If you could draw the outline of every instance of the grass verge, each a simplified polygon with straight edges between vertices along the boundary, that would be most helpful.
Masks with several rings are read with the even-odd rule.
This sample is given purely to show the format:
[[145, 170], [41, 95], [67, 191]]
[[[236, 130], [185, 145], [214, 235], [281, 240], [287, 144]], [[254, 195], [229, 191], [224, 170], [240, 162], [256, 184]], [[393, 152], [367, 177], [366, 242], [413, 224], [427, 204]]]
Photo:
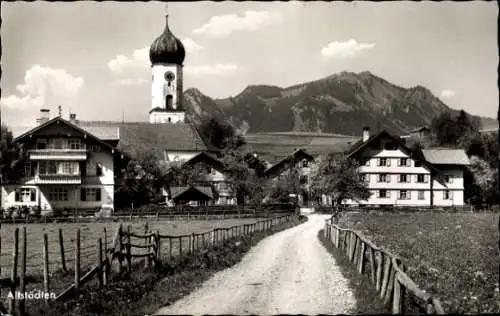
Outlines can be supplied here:
[[151, 268], [143, 268], [138, 263], [130, 276], [114, 276], [106, 288], [98, 290], [96, 281], [92, 281], [82, 289], [80, 296], [65, 302], [55, 303], [47, 308], [41, 304], [31, 307], [29, 315], [139, 315], [151, 314], [160, 308], [171, 304], [199, 287], [215, 273], [238, 263], [247, 252], [262, 239], [272, 234], [300, 224], [308, 219], [304, 216], [300, 216], [292, 221], [279, 226], [269, 232], [260, 232], [241, 238], [230, 239], [225, 244], [202, 250], [191, 256], [176, 257], [173, 262], [162, 262], [161, 267]]
[[469, 314], [500, 313], [500, 297], [498, 289], [498, 264], [499, 260], [498, 245], [499, 236], [498, 225], [498, 214], [490, 212], [479, 213], [461, 212], [446, 213], [428, 212], [363, 212], [353, 213], [347, 212], [340, 218], [339, 226], [360, 231], [377, 245], [381, 246], [404, 258], [408, 267], [407, 273], [421, 288], [435, 295], [441, 300], [443, 307], [447, 313]]
[[341, 251], [333, 246], [324, 236], [324, 230], [321, 230], [318, 234], [318, 238], [327, 251], [333, 256], [341, 271], [344, 277], [349, 280], [349, 285], [352, 290], [356, 300], [356, 307], [348, 313], [353, 315], [368, 314], [375, 315], [382, 314], [390, 314], [390, 310], [386, 307], [380, 299], [372, 283], [367, 275], [361, 275], [357, 272], [355, 267]]

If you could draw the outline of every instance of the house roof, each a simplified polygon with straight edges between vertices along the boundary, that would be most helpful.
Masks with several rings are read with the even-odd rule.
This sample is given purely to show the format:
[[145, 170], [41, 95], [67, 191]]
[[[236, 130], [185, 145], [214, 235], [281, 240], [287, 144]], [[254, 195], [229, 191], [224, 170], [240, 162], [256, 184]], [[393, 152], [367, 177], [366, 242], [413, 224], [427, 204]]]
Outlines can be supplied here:
[[[58, 116], [51, 119], [44, 123], [34, 127], [29, 127], [19, 128], [15, 130], [16, 134], [14, 137], [14, 141], [19, 141], [23, 139], [29, 135], [41, 130], [48, 126], [49, 126], [55, 123], [62, 123], [78, 131], [87, 135], [106, 147], [112, 148], [112, 146], [104, 142], [103, 139], [96, 135], [90, 131], [85, 129], [78, 125], [74, 124], [71, 122], [66, 120], [59, 116]], [[14, 128], [13, 130], [12, 130], [14, 135]]]
[[299, 149], [287, 156], [282, 159], [268, 168], [265, 172], [265, 174], [270, 175], [276, 174], [276, 172], [280, 173], [284, 167], [285, 169], [286, 167], [288, 162], [296, 162], [302, 159], [306, 159], [309, 161], [313, 161], [314, 157], [309, 154], [303, 149]]
[[194, 127], [190, 124], [183, 123], [171, 124], [154, 124], [146, 122], [104, 122], [80, 121], [80, 127], [100, 128], [119, 127], [119, 139], [118, 147], [127, 153], [134, 155], [140, 152], [151, 151], [160, 159], [163, 159], [164, 150], [185, 151], [202, 151], [207, 150], [207, 147]]
[[178, 200], [184, 197], [188, 196], [188, 194], [192, 194], [208, 198], [208, 199], [212, 199], [213, 198], [212, 189], [211, 187], [203, 186], [183, 186], [181, 187], [171, 187], [170, 190], [171, 195], [171, 199]]
[[470, 162], [468, 157], [463, 149], [453, 149], [436, 148], [432, 149], [427, 149], [421, 150], [426, 160], [431, 163], [437, 165], [469, 165]]
[[217, 158], [210, 154], [206, 152], [200, 152], [200, 153], [196, 155], [187, 161], [183, 163], [183, 166], [195, 164], [199, 162], [203, 162], [207, 163], [219, 171], [223, 171], [224, 169], [224, 163]]

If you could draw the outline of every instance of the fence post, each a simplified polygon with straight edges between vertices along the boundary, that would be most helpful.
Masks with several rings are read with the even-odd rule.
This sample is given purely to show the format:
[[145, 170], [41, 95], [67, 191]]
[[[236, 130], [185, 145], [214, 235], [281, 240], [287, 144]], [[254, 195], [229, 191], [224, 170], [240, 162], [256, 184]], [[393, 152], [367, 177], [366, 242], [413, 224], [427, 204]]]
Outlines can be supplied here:
[[381, 285], [382, 273], [383, 257], [383, 253], [379, 252], [377, 252], [376, 256], [375, 254], [376, 266], [376, 289], [377, 291], [381, 291]]
[[154, 255], [157, 262], [160, 262], [161, 250], [161, 241], [159, 232], [158, 229], [155, 233], [155, 237], [156, 251]]
[[98, 275], [99, 287], [102, 288], [103, 286], [103, 265], [102, 246], [102, 242], [101, 238], [98, 238], [97, 243], [98, 258], [97, 261], [98, 271]]
[[401, 305], [402, 301], [401, 300], [402, 296], [401, 285], [399, 282], [398, 277], [399, 272], [395, 273], [394, 283], [393, 302], [392, 306], [392, 310], [393, 314], [401, 314]]
[[12, 315], [15, 309], [15, 304], [17, 276], [18, 254], [19, 232], [19, 228], [16, 227], [15, 231], [14, 232], [14, 243], [12, 263], [11, 284], [11, 293], [13, 294], [11, 299], [9, 302], [9, 313]]
[[[27, 253], [27, 238], [26, 227], [23, 227], [23, 239], [21, 249], [21, 261], [20, 282], [20, 292], [24, 294], [26, 289], [25, 286], [26, 267]], [[25, 302], [24, 298], [23, 298], [19, 300], [19, 308], [21, 315], [25, 315]]]
[[358, 265], [358, 270], [359, 274], [363, 274], [364, 265], [365, 251], [366, 247], [365, 242], [360, 239], [359, 239], [361, 243], [360, 242], [360, 247]]
[[182, 256], [182, 236], [179, 236], [179, 256]]
[[380, 298], [383, 299], [388, 287], [389, 277], [390, 270], [391, 260], [390, 256], [384, 253], [383, 255], [384, 261], [383, 279], [382, 280], [381, 289]]
[[[145, 236], [149, 235], [148, 234], [148, 222], [146, 222], [144, 228], [144, 232]], [[144, 262], [146, 269], [150, 264], [150, 258], [149, 255], [145, 260], [145, 264]], [[150, 241], [150, 238], [146, 237], [145, 237], [144, 240], [144, 244], [145, 246], [148, 245], [148, 238]], [[145, 248], [147, 252], [150, 252], [150, 248]]]
[[75, 263], [74, 276], [75, 288], [75, 292], [78, 293], [80, 289], [80, 229], [77, 229], [76, 233], [75, 242]]
[[126, 233], [127, 239], [126, 249], [127, 257], [127, 272], [129, 276], [131, 273], [132, 266], [131, 241], [131, 225], [129, 224], [127, 228], [127, 235]]
[[120, 224], [116, 236], [118, 240], [117, 241], [117, 248], [119, 249], [114, 249], [115, 253], [118, 252], [118, 271], [120, 275], [123, 273], [123, 244], [122, 240], [123, 234], [123, 228], [122, 224]]
[[173, 256], [172, 249], [173, 244], [172, 239], [172, 237], [168, 237], [169, 241], [169, 260], [172, 260]]
[[[44, 291], [45, 293], [49, 293], [50, 286], [49, 281], [49, 262], [48, 241], [48, 235], [46, 232], [43, 237], [43, 246], [44, 266]], [[49, 303], [48, 298], [44, 301], [47, 305]]]
[[195, 238], [198, 236], [194, 234], [196, 233], [192, 233], [192, 243], [191, 248], [192, 246], [191, 254], [194, 254], [196, 246], [195, 248]]
[[370, 270], [370, 275], [372, 283], [375, 284], [375, 267], [374, 252], [373, 248], [369, 245], [368, 246], [369, 255], [368, 253], [369, 258]]
[[59, 236], [60, 254], [62, 266], [63, 271], [67, 271], [65, 259], [64, 246], [63, 241], [63, 237], [62, 230], [63, 229], [59, 228]]
[[107, 259], [107, 233], [106, 227], [103, 228], [104, 236], [104, 253]]
[[391, 261], [391, 267], [389, 277], [389, 282], [386, 291], [386, 295], [384, 301], [385, 305], [386, 304], [390, 303], [392, 298], [393, 298], [393, 294], [395, 278], [396, 271], [394, 266], [392, 263], [392, 259]]

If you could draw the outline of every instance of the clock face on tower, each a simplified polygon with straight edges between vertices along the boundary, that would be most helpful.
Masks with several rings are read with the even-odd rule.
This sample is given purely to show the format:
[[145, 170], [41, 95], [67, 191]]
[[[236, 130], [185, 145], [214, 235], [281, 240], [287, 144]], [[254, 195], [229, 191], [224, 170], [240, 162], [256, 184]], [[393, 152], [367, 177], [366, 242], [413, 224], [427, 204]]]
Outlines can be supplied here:
[[165, 71], [164, 77], [166, 81], [170, 82], [174, 80], [175, 78], [175, 76], [173, 72], [171, 71], [167, 71], [166, 73]]

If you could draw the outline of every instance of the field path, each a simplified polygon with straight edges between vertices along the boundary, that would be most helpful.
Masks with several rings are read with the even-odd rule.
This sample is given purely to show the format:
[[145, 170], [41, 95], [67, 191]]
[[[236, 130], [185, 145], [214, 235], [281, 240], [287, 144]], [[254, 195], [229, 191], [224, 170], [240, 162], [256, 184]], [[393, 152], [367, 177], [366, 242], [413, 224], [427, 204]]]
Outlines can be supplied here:
[[308, 222], [265, 238], [248, 252], [239, 263], [232, 267], [217, 273], [197, 290], [171, 305], [160, 309], [155, 314], [160, 315], [185, 314], [199, 315], [206, 314], [230, 314], [234, 315], [249, 314], [265, 315], [278, 314], [304, 314], [308, 315], [325, 314], [347, 314], [355, 304], [355, 300], [346, 280], [341, 273], [333, 258], [321, 244], [317, 237], [318, 233], [324, 226], [324, 221], [329, 215], [309, 215]]

